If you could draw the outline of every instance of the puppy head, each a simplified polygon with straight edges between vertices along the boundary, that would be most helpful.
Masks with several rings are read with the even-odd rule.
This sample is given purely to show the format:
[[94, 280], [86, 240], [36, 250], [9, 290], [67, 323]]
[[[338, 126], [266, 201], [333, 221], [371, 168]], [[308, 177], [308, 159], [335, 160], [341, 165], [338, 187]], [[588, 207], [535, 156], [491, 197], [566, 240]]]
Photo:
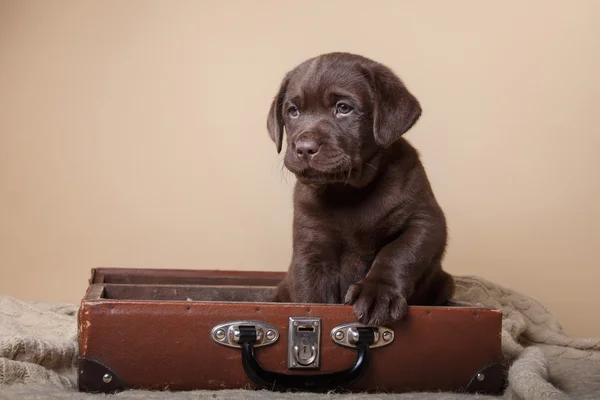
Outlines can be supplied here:
[[406, 88], [399, 78], [387, 67], [361, 56], [347, 53], [328, 53], [305, 61], [286, 74], [271, 105], [267, 122], [267, 129], [276, 146], [277, 152], [281, 152], [284, 129], [287, 135], [287, 145], [284, 161], [285, 166], [303, 183], [324, 184], [338, 182], [351, 182], [360, 177], [364, 166], [378, 152], [389, 147], [411, 128], [421, 115], [420, 103]]

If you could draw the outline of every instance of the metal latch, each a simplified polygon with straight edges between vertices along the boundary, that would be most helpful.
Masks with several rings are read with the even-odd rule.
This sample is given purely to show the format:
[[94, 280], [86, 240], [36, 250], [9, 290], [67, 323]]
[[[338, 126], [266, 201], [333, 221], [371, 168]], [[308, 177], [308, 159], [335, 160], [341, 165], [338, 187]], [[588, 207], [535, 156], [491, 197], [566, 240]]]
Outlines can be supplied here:
[[256, 340], [254, 343], [254, 347], [259, 347], [269, 345], [275, 343], [279, 337], [279, 331], [272, 325], [259, 321], [234, 321], [232, 322], [228, 322], [215, 326], [211, 331], [211, 338], [218, 343], [226, 346], [240, 348], [242, 344], [239, 344], [241, 326], [252, 327], [256, 328]]
[[[331, 332], [331, 338], [336, 344], [347, 347], [356, 347], [359, 336], [359, 332], [357, 328], [366, 326], [357, 322], [336, 326]], [[373, 329], [374, 337], [374, 342], [368, 347], [373, 348], [385, 346], [393, 342], [394, 338], [394, 331], [386, 327], [372, 327], [368, 326]]]
[[318, 368], [320, 364], [320, 355], [321, 319], [310, 317], [289, 317], [288, 340], [288, 350], [287, 365], [288, 369], [295, 369]]

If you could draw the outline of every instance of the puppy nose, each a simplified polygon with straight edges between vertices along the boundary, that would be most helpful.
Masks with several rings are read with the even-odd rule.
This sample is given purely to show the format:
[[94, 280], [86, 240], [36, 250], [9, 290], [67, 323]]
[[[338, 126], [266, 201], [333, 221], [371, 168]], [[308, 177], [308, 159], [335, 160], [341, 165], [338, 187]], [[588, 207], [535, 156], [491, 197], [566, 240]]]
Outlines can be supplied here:
[[296, 149], [297, 155], [301, 158], [308, 158], [312, 157], [317, 154], [320, 149], [320, 145], [316, 141], [309, 139], [302, 139], [296, 142]]

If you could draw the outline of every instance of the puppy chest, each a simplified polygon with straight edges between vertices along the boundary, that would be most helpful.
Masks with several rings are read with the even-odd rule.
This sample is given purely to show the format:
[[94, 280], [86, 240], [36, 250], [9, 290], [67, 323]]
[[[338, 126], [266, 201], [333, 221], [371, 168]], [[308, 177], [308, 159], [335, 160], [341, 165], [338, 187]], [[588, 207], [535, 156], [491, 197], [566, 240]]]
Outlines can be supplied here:
[[370, 267], [373, 260], [376, 256], [378, 247], [375, 238], [364, 235], [352, 235], [348, 236], [341, 236], [341, 239], [339, 249], [339, 256], [340, 268], [348, 270], [353, 270], [360, 274], [366, 273]]

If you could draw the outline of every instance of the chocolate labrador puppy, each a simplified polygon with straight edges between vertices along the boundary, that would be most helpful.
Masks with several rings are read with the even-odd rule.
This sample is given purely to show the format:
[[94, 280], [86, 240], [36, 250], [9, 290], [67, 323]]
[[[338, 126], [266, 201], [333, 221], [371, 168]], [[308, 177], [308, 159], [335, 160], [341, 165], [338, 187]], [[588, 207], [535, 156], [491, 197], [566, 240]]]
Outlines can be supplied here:
[[293, 255], [287, 276], [278, 287], [275, 301], [311, 303], [351, 303], [359, 322], [373, 326], [389, 324], [402, 319], [406, 314], [408, 304], [441, 305], [452, 296], [454, 288], [453, 278], [441, 268], [447, 240], [446, 217], [437, 202], [417, 152], [403, 137], [421, 116], [421, 105], [399, 78], [386, 66], [361, 56], [347, 53], [329, 53], [304, 61], [285, 76], [270, 108], [267, 124], [268, 133], [281, 153], [284, 129], [287, 135], [284, 164], [297, 178], [294, 191]]

